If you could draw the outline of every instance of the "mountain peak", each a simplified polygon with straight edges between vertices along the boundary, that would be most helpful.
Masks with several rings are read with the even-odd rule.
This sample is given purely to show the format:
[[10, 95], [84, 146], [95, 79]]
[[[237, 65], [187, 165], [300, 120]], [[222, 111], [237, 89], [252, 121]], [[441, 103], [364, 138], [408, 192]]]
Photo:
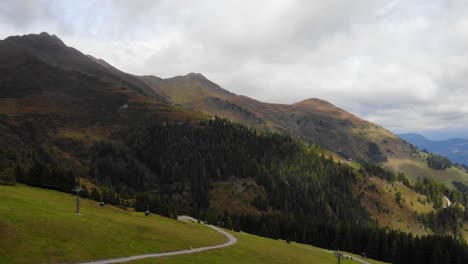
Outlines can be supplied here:
[[42, 32], [39, 34], [30, 34], [19, 36], [11, 36], [5, 39], [5, 40], [9, 40], [22, 43], [24, 42], [33, 43], [34, 45], [45, 46], [52, 46], [57, 45], [62, 46], [66, 46], [64, 42], [59, 38], [56, 35], [52, 34], [52, 35], [46, 32]]
[[203, 75], [200, 73], [190, 72], [192, 73], [188, 73], [185, 77], [193, 78], [196, 79], [200, 79], [207, 80], [207, 78]]
[[304, 100], [293, 104], [293, 105], [298, 106], [306, 106], [310, 105], [317, 106], [336, 107], [336, 106], [329, 102], [318, 98], [311, 98]]

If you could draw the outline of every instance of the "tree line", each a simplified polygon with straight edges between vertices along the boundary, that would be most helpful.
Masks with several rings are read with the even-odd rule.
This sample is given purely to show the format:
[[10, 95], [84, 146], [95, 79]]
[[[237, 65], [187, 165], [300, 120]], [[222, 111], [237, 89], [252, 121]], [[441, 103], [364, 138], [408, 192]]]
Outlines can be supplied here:
[[71, 192], [72, 188], [76, 186], [77, 183], [76, 178], [71, 168], [63, 167], [41, 148], [35, 148], [27, 152], [21, 153], [21, 155], [6, 150], [0, 151], [0, 183], [13, 185], [18, 182], [38, 187], [56, 190], [64, 192]]

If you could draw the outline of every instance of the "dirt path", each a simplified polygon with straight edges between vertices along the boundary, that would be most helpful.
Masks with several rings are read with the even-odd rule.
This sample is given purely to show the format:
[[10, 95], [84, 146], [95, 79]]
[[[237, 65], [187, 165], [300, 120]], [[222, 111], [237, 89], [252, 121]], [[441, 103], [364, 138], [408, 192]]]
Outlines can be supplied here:
[[[224, 235], [228, 238], [228, 241], [225, 243], [217, 245], [198, 248], [183, 250], [174, 251], [161, 253], [147, 254], [118, 258], [103, 260], [87, 262], [83, 262], [80, 264], [98, 264], [119, 263], [148, 258], [154, 258], [170, 256], [186, 254], [191, 254], [199, 252], [221, 248], [233, 245], [237, 242], [237, 239], [233, 236], [225, 231], [217, 227], [210, 225], [205, 225]], [[192, 221], [196, 222], [197, 220], [193, 218], [186, 216], [178, 217], [178, 220], [185, 221]]]

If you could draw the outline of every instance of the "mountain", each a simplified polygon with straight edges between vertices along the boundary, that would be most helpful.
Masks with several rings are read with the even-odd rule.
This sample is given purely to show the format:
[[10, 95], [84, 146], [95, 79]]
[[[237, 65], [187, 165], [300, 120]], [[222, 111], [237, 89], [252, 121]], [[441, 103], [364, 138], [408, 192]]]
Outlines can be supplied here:
[[146, 86], [139, 80], [127, 74], [117, 74], [110, 69], [102, 65], [92, 58], [83, 54], [79, 51], [73, 48], [67, 46], [56, 36], [44, 32], [38, 35], [34, 34], [8, 37], [0, 43], [0, 55], [2, 58], [2, 66], [7, 66], [10, 68], [14, 65], [18, 67], [24, 66], [25, 67], [31, 66], [33, 60], [43, 63], [48, 66], [68, 72], [78, 73], [92, 78], [96, 78], [113, 84], [125, 86], [133, 90], [138, 91], [150, 96], [159, 97], [152, 89]]
[[192, 73], [185, 76], [178, 76], [173, 78], [163, 79], [152, 76], [139, 77], [157, 92], [163, 95], [170, 101], [211, 115], [215, 115], [230, 119], [260, 129], [285, 133], [299, 138], [311, 143], [316, 143], [345, 157], [365, 161], [380, 162], [391, 156], [410, 152], [410, 148], [401, 139], [379, 126], [364, 120], [339, 108], [328, 102], [315, 98], [306, 100], [293, 104], [274, 104], [261, 102], [245, 96], [234, 94], [225, 90], [198, 73]]
[[139, 76], [139, 78], [172, 103], [179, 105], [214, 116], [219, 116], [264, 131], [274, 131], [290, 135], [303, 141], [316, 144], [338, 154], [343, 159], [357, 160], [363, 162], [377, 162], [396, 172], [404, 172], [409, 179], [428, 178], [442, 182], [452, 188], [454, 180], [468, 186], [468, 174], [458, 168], [453, 167], [443, 171], [437, 171], [429, 168], [424, 157], [409, 143], [380, 126], [362, 119], [326, 101], [314, 98], [291, 104], [280, 104], [264, 103], [248, 97], [231, 93], [198, 73], [191, 73], [187, 75], [164, 79], [153, 76]]
[[421, 135], [413, 133], [406, 134], [400, 134], [399, 136], [405, 140], [415, 145], [421, 149], [425, 149], [430, 152], [433, 152], [440, 155], [445, 156], [455, 163], [463, 164], [468, 166], [468, 139], [456, 138], [445, 140], [440, 141], [436, 141], [430, 140]]
[[107, 137], [118, 127], [129, 126], [151, 117], [162, 121], [171, 120], [177, 122], [205, 119], [209, 116], [219, 116], [262, 131], [273, 131], [289, 135], [308, 143], [314, 143], [337, 154], [343, 159], [350, 159], [367, 162], [380, 162], [392, 170], [406, 173], [409, 178], [415, 180], [419, 177], [427, 177], [441, 181], [451, 187], [454, 180], [468, 185], [468, 175], [454, 167], [442, 172], [429, 169], [424, 160], [410, 144], [380, 126], [364, 120], [328, 102], [314, 98], [291, 104], [280, 104], [264, 103], [248, 97], [229, 92], [199, 73], [194, 73], [165, 79], [154, 76], [137, 76], [123, 72], [103, 60], [85, 54], [67, 45], [56, 36], [45, 33], [9, 37], [0, 42], [0, 70], [4, 73], [0, 78], [0, 143], [20, 147], [11, 149], [15, 150], [32, 145], [25, 139], [41, 139], [41, 145], [48, 145], [48, 152], [61, 153], [61, 157], [78, 164], [85, 171], [87, 166], [77, 156], [83, 156], [86, 151], [85, 145], [89, 146], [93, 141]]
[[20, 36], [12, 36], [0, 41], [0, 123], [0, 144], [5, 152], [17, 153], [29, 152], [33, 149], [40, 149], [52, 156], [57, 157], [66, 163], [82, 169], [81, 174], [86, 171], [86, 159], [87, 147], [94, 141], [108, 136], [116, 128], [130, 125], [146, 118], [181, 121], [198, 119], [204, 115], [174, 106], [139, 79], [105, 65], [73, 48], [67, 46], [56, 36], [45, 33]]

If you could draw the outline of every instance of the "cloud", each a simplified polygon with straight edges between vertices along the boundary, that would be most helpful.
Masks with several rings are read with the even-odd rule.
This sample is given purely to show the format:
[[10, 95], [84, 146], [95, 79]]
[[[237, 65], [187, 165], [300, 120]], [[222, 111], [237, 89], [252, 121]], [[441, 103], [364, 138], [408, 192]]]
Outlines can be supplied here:
[[339, 0], [267, 1], [216, 1], [204, 0], [193, 2], [177, 0], [143, 1], [3, 1], [0, 5], [0, 31], [3, 37], [13, 34], [47, 31], [58, 35], [69, 45], [107, 61], [125, 71], [138, 74], [151, 74], [167, 77], [193, 72], [200, 72], [230, 91], [270, 102], [290, 103], [311, 97], [326, 99], [345, 109], [397, 132], [413, 131], [431, 133], [457, 130], [462, 137], [468, 130], [468, 106], [468, 20], [465, 15], [468, 11], [468, 4], [462, 0], [440, 0], [390, 1], [368, 0], [344, 1]]

